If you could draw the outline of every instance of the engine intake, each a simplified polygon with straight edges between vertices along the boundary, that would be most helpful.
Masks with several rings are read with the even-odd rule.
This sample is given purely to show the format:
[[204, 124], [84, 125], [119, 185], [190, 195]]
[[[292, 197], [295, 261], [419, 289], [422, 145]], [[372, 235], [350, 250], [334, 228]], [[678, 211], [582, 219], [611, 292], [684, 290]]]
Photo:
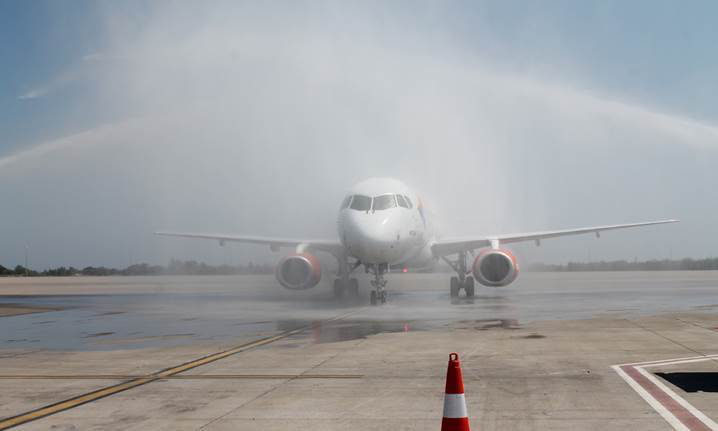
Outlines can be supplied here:
[[291, 290], [300, 290], [312, 288], [318, 284], [321, 278], [321, 273], [319, 260], [315, 256], [305, 253], [303, 254], [296, 254], [285, 257], [279, 262], [276, 272], [276, 277], [282, 286]]
[[507, 250], [501, 249], [490, 249], [481, 252], [474, 262], [472, 269], [473, 274], [476, 280], [483, 285], [497, 287], [505, 286], [513, 282], [519, 274], [519, 266], [513, 254]]

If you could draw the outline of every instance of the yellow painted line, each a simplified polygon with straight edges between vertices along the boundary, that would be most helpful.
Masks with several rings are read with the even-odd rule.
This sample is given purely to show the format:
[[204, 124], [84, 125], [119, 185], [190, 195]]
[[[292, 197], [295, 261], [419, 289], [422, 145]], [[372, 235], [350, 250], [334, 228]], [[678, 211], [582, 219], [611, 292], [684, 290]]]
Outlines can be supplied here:
[[0, 420], [0, 430], [4, 430], [61, 412], [112, 395], [184, 372], [194, 368], [214, 362], [247, 350], [265, 345], [300, 333], [319, 324], [343, 319], [361, 310], [355, 310], [311, 325], [288, 331], [241, 345], [231, 349], [213, 354], [179, 365], [168, 368], [144, 377], [139, 378], [115, 385], [107, 387], [40, 408], [15, 416]]
[[159, 378], [153, 375], [0, 375], [0, 380], [113, 380], [150, 379], [164, 380], [177, 379], [354, 379], [363, 378], [365, 375], [347, 374], [200, 374], [196, 375], [175, 375]]
[[143, 377], [138, 375], [137, 376], [107, 375], [0, 375], [0, 380], [120, 380], [137, 379]]
[[5, 419], [0, 422], [0, 430], [4, 430], [72, 408], [136, 387], [146, 384], [156, 379], [147, 378], [149, 379], [139, 379], [104, 388], [44, 407], [16, 416]]
[[283, 375], [279, 374], [275, 375], [265, 375], [261, 374], [241, 375], [230, 374], [228, 375], [185, 375], [168, 377], [168, 379], [219, 379], [360, 379], [364, 377], [364, 375], [340, 374], [303, 374]]

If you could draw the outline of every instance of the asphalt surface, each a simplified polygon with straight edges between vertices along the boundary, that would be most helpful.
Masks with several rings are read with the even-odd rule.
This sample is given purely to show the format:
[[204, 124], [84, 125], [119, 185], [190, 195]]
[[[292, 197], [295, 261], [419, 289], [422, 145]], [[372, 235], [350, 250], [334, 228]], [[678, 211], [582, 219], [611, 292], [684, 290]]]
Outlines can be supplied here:
[[[446, 357], [450, 351], [460, 352], [464, 366], [470, 417], [484, 429], [677, 429], [611, 367], [617, 364], [690, 357], [707, 358], [696, 364], [709, 390], [718, 362], [708, 356], [718, 353], [718, 272], [625, 272], [617, 273], [525, 273], [509, 288], [479, 288], [474, 299], [449, 300], [447, 274], [391, 274], [389, 303], [371, 308], [366, 290], [357, 298], [332, 298], [329, 276], [315, 289], [296, 293], [282, 289], [271, 276], [204, 277], [141, 277], [37, 279], [0, 279], [0, 429], [14, 416], [20, 429], [229, 429], [435, 429], [440, 422]], [[689, 393], [669, 381], [666, 385], [686, 397], [706, 417], [716, 421], [717, 394], [708, 390]], [[668, 363], [655, 371], [665, 373], [695, 372]], [[689, 381], [694, 375], [675, 374]]]
[[670, 311], [697, 310], [718, 310], [718, 274], [711, 272], [623, 272], [619, 273], [526, 273], [514, 284], [506, 288], [478, 288], [476, 298], [451, 301], [448, 294], [448, 274], [401, 274], [390, 276], [388, 303], [382, 306], [365, 308], [368, 303], [368, 280], [362, 279], [364, 290], [359, 298], [334, 299], [326, 280], [314, 289], [297, 292], [286, 291], [270, 276], [206, 277], [139, 277], [60, 279], [0, 279], [0, 309], [13, 314], [35, 310], [52, 312], [19, 315], [4, 320], [0, 340], [0, 347], [70, 350], [99, 350], [174, 345], [190, 342], [230, 340], [238, 336], [286, 329], [329, 317], [339, 312], [359, 310], [342, 325], [355, 327], [333, 337], [323, 337], [321, 341], [332, 341], [400, 330], [407, 324], [418, 329], [445, 327], [451, 322], [465, 320], [500, 320], [523, 323], [541, 320], [580, 319], [609, 314], [642, 315]]

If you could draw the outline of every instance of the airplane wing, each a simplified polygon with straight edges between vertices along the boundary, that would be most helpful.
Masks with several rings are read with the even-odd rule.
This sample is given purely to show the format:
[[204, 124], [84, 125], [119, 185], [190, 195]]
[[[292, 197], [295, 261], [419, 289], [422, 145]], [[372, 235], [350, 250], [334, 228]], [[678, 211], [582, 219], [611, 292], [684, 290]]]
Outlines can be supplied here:
[[304, 245], [311, 249], [327, 252], [339, 256], [345, 251], [342, 245], [338, 240], [314, 240], [294, 239], [270, 237], [254, 236], [195, 233], [169, 232], [155, 232], [156, 235], [178, 237], [201, 239], [218, 240], [221, 246], [226, 242], [238, 242], [268, 245], [272, 251], [276, 251], [280, 248], [285, 247], [296, 247], [300, 245]]
[[432, 250], [435, 256], [439, 257], [489, 246], [498, 247], [499, 244], [520, 242], [527, 241], [535, 241], [538, 245], [542, 239], [571, 235], [594, 233], [599, 237], [599, 232], [603, 231], [677, 222], [680, 220], [663, 220], [625, 224], [598, 226], [572, 229], [501, 235], [481, 237], [469, 237], [437, 240], [432, 246]]

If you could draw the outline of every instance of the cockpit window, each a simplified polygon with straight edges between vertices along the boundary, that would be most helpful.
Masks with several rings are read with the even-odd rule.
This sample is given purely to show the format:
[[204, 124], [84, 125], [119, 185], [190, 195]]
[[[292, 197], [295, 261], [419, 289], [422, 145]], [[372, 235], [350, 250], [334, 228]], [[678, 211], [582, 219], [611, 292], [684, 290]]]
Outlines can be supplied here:
[[351, 209], [362, 211], [369, 211], [371, 208], [372, 198], [366, 196], [360, 195], [354, 195], [350, 205]]
[[341, 208], [341, 209], [345, 209], [349, 207], [350, 204], [353, 197], [350, 195], [346, 197], [342, 203]]
[[413, 206], [412, 202], [409, 198], [408, 196], [404, 196], [405, 199], [408, 205], [408, 206], [410, 209], [414, 207]]
[[380, 210], [384, 210], [392, 208], [397, 206], [395, 198], [395, 195], [391, 194], [381, 195], [373, 198], [373, 203], [373, 207], [372, 207], [374, 211]]
[[409, 206], [406, 201], [402, 195], [396, 195], [396, 198], [399, 206], [406, 208], [409, 208]]

